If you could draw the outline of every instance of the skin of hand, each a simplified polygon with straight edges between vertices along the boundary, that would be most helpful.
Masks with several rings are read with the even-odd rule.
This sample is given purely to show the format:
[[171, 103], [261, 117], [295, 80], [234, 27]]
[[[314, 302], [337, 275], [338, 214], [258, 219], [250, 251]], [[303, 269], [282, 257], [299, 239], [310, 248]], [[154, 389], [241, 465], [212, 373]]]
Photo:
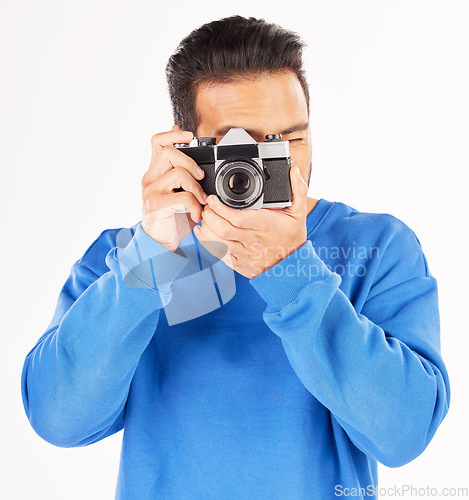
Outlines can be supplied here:
[[[202, 206], [206, 204], [207, 195], [197, 181], [203, 178], [205, 174], [198, 166], [196, 162], [172, 146], [176, 143], [188, 143], [193, 137], [192, 132], [184, 132], [175, 124], [170, 131], [165, 132], [154, 135], [151, 140], [152, 154], [150, 165], [142, 179], [142, 228], [151, 237], [169, 250], [174, 251], [178, 246], [180, 241], [190, 233], [195, 225], [201, 218]], [[185, 192], [174, 192], [178, 188], [183, 188]], [[187, 210], [189, 213], [177, 213], [178, 210]]]
[[[207, 200], [209, 205], [203, 209], [201, 225], [194, 228], [194, 233], [202, 246], [222, 260], [235, 271], [250, 279], [254, 278], [286, 257], [306, 242], [306, 232], [307, 198], [308, 186], [302, 177], [298, 167], [291, 167], [290, 172], [292, 191], [292, 206], [280, 209], [234, 209], [223, 204], [216, 195], [210, 195]], [[227, 253], [220, 255], [220, 249], [224, 247], [228, 249]]]

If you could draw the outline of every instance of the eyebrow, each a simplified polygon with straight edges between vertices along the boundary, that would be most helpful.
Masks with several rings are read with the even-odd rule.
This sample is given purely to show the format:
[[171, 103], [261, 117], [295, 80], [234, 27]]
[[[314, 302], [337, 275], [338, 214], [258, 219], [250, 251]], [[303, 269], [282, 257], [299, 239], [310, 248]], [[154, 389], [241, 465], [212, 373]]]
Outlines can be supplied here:
[[[306, 122], [294, 125], [280, 132], [281, 136], [290, 134], [299, 131], [306, 130], [309, 126], [309, 122]], [[232, 128], [237, 128], [240, 126], [234, 125], [227, 125], [216, 131], [215, 134], [217, 136], [223, 136]], [[251, 135], [261, 135], [259, 131], [254, 130], [250, 129], [245, 129], [246, 132]]]

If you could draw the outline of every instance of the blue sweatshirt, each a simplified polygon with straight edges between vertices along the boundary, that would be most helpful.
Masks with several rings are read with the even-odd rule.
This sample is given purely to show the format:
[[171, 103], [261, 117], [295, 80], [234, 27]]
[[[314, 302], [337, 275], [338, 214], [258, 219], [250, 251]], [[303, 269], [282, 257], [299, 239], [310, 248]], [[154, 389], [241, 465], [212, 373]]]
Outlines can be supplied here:
[[[424, 451], [447, 413], [450, 399], [448, 374], [441, 356], [437, 286], [415, 233], [392, 215], [360, 212], [343, 203], [320, 199], [307, 218], [307, 242], [269, 270], [250, 280], [233, 272], [235, 290], [208, 313], [169, 322], [164, 308], [180, 298], [172, 295], [180, 273], [198, 277], [194, 269], [187, 273], [188, 252], [168, 252], [135, 223], [125, 244], [118, 244], [122, 229], [105, 229], [74, 265], [61, 291], [51, 324], [26, 357], [22, 375], [22, 396], [27, 417], [37, 434], [53, 445], [64, 447], [87, 446], [124, 429], [116, 494], [116, 499], [293, 499], [332, 499], [347, 493], [355, 498], [377, 498], [377, 461], [391, 468], [405, 465]], [[198, 265], [216, 278], [215, 265], [204, 266], [199, 254]], [[197, 245], [192, 233], [179, 246]], [[206, 292], [190, 290], [193, 297]], [[139, 268], [139, 262], [154, 263]]]

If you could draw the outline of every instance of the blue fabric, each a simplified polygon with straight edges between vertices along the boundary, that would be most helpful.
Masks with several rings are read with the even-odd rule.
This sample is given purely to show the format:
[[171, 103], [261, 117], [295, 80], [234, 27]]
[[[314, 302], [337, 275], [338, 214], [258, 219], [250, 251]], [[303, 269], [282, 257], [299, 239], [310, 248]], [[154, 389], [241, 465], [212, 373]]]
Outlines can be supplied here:
[[[392, 468], [406, 464], [423, 452], [448, 411], [450, 396], [448, 374], [441, 356], [437, 286], [417, 237], [409, 227], [391, 215], [360, 212], [343, 203], [320, 199], [307, 218], [308, 240], [302, 247], [252, 281], [234, 272], [236, 293], [209, 313], [169, 326], [163, 307], [175, 299], [170, 284], [181, 273], [192, 277], [202, 262], [192, 233], [180, 244], [181, 252], [170, 255], [141, 229], [140, 222], [128, 229], [125, 244], [116, 245], [123, 229], [106, 229], [74, 265], [60, 294], [52, 323], [25, 359], [22, 377], [22, 394], [26, 414], [34, 430], [48, 442], [61, 447], [86, 446], [124, 429], [116, 499], [331, 499], [346, 488], [355, 492], [354, 498], [372, 498], [377, 484], [377, 461]], [[153, 265], [138, 267], [145, 254]]]

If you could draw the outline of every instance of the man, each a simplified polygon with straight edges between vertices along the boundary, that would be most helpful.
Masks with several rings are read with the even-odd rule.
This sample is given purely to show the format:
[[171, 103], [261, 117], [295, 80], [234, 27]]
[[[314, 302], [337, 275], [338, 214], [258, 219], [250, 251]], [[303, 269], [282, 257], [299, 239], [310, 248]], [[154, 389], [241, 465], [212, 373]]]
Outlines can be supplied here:
[[[50, 326], [26, 358], [22, 379], [24, 407], [32, 426], [46, 441], [61, 447], [86, 446], [124, 429], [116, 499], [212, 499], [237, 498], [327, 499], [348, 493], [360, 498], [374, 498], [377, 481], [377, 461], [394, 468], [410, 462], [426, 448], [449, 409], [450, 385], [440, 351], [437, 287], [415, 233], [392, 215], [360, 212], [343, 203], [306, 197], [311, 168], [308, 89], [301, 63], [302, 42], [297, 35], [262, 20], [234, 16], [204, 25], [183, 40], [166, 68], [176, 125], [170, 131], [153, 136], [151, 165], [142, 180], [143, 215], [125, 245], [117, 244], [119, 229], [105, 230], [76, 263], [62, 290]], [[194, 136], [220, 139], [231, 127], [243, 127], [257, 141], [278, 133], [290, 141], [292, 205], [286, 208], [241, 210], [227, 207], [214, 195], [207, 197], [198, 182], [203, 176], [194, 161], [172, 145], [189, 142]], [[213, 312], [170, 326], [162, 309], [174, 299], [172, 289], [186, 256], [184, 243], [197, 240], [208, 251], [215, 242], [228, 248], [222, 264], [235, 270], [236, 294]], [[137, 262], [147, 255], [161, 257], [143, 271]]]

